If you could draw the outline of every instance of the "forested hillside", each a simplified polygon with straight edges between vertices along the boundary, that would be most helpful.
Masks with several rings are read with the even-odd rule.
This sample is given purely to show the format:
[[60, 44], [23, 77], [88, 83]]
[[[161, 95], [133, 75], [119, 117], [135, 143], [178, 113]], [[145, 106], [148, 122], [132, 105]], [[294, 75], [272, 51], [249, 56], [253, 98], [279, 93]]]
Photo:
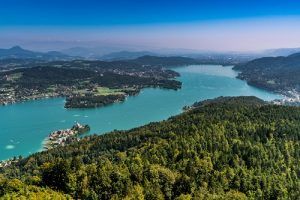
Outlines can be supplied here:
[[[158, 123], [154, 123], [127, 131], [117, 131], [99, 136], [91, 136], [71, 145], [35, 154], [1, 170], [0, 181], [0, 196], [20, 196], [27, 197], [41, 191], [53, 193], [57, 195], [67, 194], [76, 199], [240, 199], [297, 199], [300, 195], [300, 108], [270, 105], [254, 97], [240, 97], [236, 98], [220, 98], [216, 100], [195, 104], [194, 108], [180, 115]], [[33, 186], [36, 190], [27, 190]]]
[[284, 93], [289, 90], [295, 90], [300, 92], [300, 53], [296, 53], [286, 57], [268, 57], [256, 59], [245, 64], [240, 64], [235, 66], [234, 69], [238, 70], [241, 72], [238, 77], [245, 80], [249, 83], [255, 86], [278, 92]]

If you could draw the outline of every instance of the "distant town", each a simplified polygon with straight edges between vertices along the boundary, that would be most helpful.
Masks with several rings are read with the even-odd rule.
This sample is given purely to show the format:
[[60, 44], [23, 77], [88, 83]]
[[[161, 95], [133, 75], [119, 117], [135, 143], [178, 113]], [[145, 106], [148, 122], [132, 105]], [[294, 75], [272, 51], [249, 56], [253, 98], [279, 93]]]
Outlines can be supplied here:
[[77, 122], [75, 125], [73, 125], [71, 129], [61, 130], [55, 131], [49, 134], [49, 136], [45, 139], [44, 146], [44, 150], [48, 150], [53, 148], [66, 145], [74, 142], [75, 141], [79, 141], [79, 139], [77, 136], [85, 133], [91, 130], [89, 125], [81, 125], [81, 124]]

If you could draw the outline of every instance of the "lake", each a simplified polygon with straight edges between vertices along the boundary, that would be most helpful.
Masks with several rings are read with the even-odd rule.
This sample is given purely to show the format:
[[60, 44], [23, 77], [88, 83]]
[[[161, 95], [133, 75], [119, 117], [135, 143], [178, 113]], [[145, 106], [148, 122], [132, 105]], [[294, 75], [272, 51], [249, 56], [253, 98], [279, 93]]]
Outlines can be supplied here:
[[0, 107], [0, 160], [7, 159], [11, 157], [20, 155], [25, 156], [41, 150], [43, 141], [52, 131], [70, 128], [76, 122], [83, 124], [89, 124], [91, 128], [90, 134], [96, 133], [101, 134], [111, 131], [115, 129], [125, 130], [146, 124], [150, 122], [163, 120], [182, 112], [182, 108], [186, 105], [190, 105], [197, 101], [213, 98], [220, 96], [247, 96], [252, 95], [267, 100], [281, 98], [281, 96], [250, 86], [244, 81], [235, 78], [237, 74], [231, 67], [225, 67], [214, 65], [197, 65], [193, 66], [183, 67], [174, 69], [182, 75], [177, 79], [183, 82], [182, 89], [177, 91], [153, 88], [144, 89], [138, 96], [128, 97], [126, 101], [122, 103], [118, 103], [105, 107], [93, 109], [74, 109], [68, 110], [64, 108], [64, 98], [58, 98], [31, 101]]

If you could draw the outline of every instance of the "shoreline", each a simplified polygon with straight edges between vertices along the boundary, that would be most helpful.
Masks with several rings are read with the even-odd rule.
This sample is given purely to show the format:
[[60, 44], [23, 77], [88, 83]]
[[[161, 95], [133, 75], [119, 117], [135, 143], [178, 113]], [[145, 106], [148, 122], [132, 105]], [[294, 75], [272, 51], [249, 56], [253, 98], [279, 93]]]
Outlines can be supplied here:
[[1, 101], [0, 107], [3, 106], [7, 106], [16, 104], [20, 103], [24, 103], [30, 101], [41, 100], [45, 99], [58, 98], [66, 98], [66, 95], [60, 94], [56, 94], [58, 95], [41, 95], [37, 97], [27, 97], [23, 99], [18, 99], [11, 101], [4, 102], [2, 103]]
[[[141, 90], [149, 88], [157, 88], [161, 89], [174, 90], [176, 91], [181, 89], [181, 86], [177, 88], [169, 88], [158, 86], [148, 86], [150, 87], [137, 88], [133, 91], [126, 91], [126, 89], [121, 89], [119, 90], [124, 90], [124, 94], [120, 94], [100, 95], [96, 95], [91, 97], [100, 97], [104, 98], [108, 96], [113, 96], [115, 97], [120, 96], [118, 97], [123, 96], [121, 97], [116, 100], [105, 103], [100, 103], [100, 105], [74, 107], [66, 105], [68, 97], [69, 98], [76, 98], [78, 97], [76, 96], [68, 94], [64, 94], [46, 95], [42, 94], [38, 96], [32, 97], [28, 97], [21, 99], [17, 99], [10, 101], [2, 102], [0, 103], [0, 107], [3, 106], [7, 106], [25, 102], [39, 100], [55, 98], [63, 98], [65, 99], [65, 103], [64, 107], [67, 109], [80, 109], [97, 108], [107, 106], [115, 103], [122, 102], [126, 101], [126, 98], [130, 96], [135, 96], [140, 94]], [[84, 96], [78, 96], [79, 97], [85, 98], [84, 97]]]
[[298, 92], [294, 89], [286, 90], [288, 91], [278, 90], [273, 90], [269, 88], [265, 87], [262, 87], [258, 85], [254, 84], [253, 84], [247, 80], [236, 77], [239, 79], [247, 82], [248, 85], [261, 89], [267, 91], [271, 92], [275, 94], [281, 95], [283, 97], [280, 99], [275, 99], [271, 101], [273, 103], [279, 105], [291, 105], [300, 106], [300, 92]]
[[232, 70], [237, 72], [238, 73], [236, 77], [236, 79], [238, 79], [244, 81], [249, 85], [256, 88], [270, 92], [274, 94], [280, 95], [283, 97], [280, 99], [275, 99], [271, 101], [270, 102], [277, 105], [285, 105], [300, 106], [300, 92], [296, 91], [296, 88], [290, 89], [285, 89], [287, 90], [282, 89], [278, 90], [279, 89], [272, 89], [268, 87], [264, 87], [259, 84], [256, 84], [245, 78], [240, 76], [241, 72], [242, 71], [236, 70], [235, 70], [233, 66]]
[[[40, 140], [39, 144], [40, 144], [38, 148], [37, 147], [37, 151], [39, 151], [43, 150], [43, 145], [45, 141], [44, 140]], [[158, 87], [150, 87], [153, 88], [166, 90], [164, 88]], [[149, 88], [144, 88], [140, 91], [143, 92], [143, 89], [151, 89]], [[179, 112], [184, 112], [182, 110], [182, 106]], [[109, 130], [108, 132], [110, 132]]]
[[86, 124], [87, 125], [81, 125], [81, 124], [77, 122], [69, 129], [63, 129], [51, 132], [43, 141], [42, 143], [43, 147], [42, 146], [42, 151], [45, 151], [62, 146], [68, 145], [76, 141], [79, 141], [80, 139], [78, 136], [86, 133], [90, 131], [90, 126]]

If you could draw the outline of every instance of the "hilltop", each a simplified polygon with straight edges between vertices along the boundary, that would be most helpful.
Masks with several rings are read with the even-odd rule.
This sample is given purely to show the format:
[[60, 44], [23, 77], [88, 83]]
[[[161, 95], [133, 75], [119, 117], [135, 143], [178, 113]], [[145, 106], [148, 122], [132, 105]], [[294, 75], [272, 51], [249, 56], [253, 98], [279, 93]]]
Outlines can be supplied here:
[[236, 65], [233, 69], [240, 71], [238, 78], [245, 80], [250, 84], [258, 87], [281, 93], [286, 94], [290, 91], [295, 91], [296, 93], [300, 93], [300, 53], [296, 53], [286, 57], [281, 56], [279, 57], [265, 57], [258, 59], [253, 60], [244, 64]]

